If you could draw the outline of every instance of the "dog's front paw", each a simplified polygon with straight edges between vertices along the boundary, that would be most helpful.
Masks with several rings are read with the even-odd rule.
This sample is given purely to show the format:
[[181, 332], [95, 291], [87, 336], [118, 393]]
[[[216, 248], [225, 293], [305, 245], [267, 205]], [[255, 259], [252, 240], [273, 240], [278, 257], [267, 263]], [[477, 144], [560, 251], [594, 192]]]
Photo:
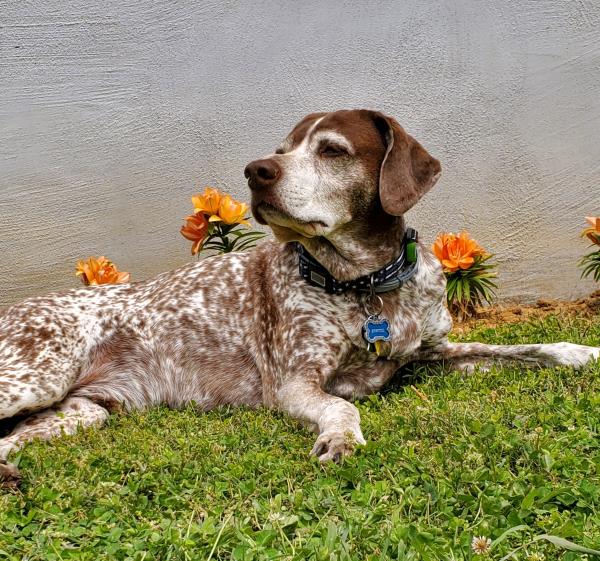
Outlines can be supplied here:
[[337, 463], [345, 456], [350, 456], [353, 452], [356, 446], [367, 444], [359, 428], [358, 432], [350, 430], [343, 432], [326, 432], [319, 435], [310, 454], [318, 457], [320, 462], [324, 462], [333, 461]]
[[578, 367], [584, 366], [584, 365], [600, 358], [600, 348], [574, 344], [565, 342], [552, 345], [554, 348], [556, 362], [560, 365]]

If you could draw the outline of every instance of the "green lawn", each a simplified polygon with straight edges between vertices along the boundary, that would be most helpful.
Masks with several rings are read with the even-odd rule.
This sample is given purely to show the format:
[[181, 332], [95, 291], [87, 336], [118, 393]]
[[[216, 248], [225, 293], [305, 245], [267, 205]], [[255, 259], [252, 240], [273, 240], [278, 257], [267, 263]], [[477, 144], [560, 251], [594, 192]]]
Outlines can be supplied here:
[[[481, 559], [470, 551], [473, 536], [485, 536], [495, 540], [488, 558], [499, 560], [517, 548], [514, 559], [584, 559], [587, 555], [561, 549], [538, 536], [557, 535], [586, 548], [600, 549], [600, 364], [576, 372], [567, 368], [534, 371], [523, 368], [497, 368], [490, 372], [465, 375], [431, 367], [404, 372], [389, 391], [359, 403], [367, 445], [342, 465], [321, 466], [307, 455], [316, 437], [290, 419], [275, 412], [228, 409], [205, 414], [157, 409], [141, 414], [113, 417], [108, 426], [44, 444], [29, 445], [18, 458], [25, 483], [19, 493], [0, 493], [0, 559], [29, 560], [80, 559], [98, 560], [313, 559], [323, 560], [436, 559]], [[570, 340], [600, 346], [600, 320], [550, 317], [542, 321], [471, 331], [460, 339], [504, 343]]]

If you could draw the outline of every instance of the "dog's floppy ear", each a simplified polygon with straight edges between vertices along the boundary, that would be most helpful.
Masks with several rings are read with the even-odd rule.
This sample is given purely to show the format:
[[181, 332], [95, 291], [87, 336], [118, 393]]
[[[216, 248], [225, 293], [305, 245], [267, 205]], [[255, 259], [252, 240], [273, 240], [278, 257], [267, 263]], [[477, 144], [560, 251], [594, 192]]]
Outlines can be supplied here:
[[439, 161], [431, 156], [416, 140], [406, 133], [397, 121], [378, 112], [374, 112], [373, 117], [376, 126], [382, 135], [386, 146], [386, 152], [381, 165], [379, 181], [379, 194], [382, 206], [385, 212], [391, 215], [398, 216], [403, 214], [418, 202], [420, 198], [432, 188], [441, 175], [441, 166]]

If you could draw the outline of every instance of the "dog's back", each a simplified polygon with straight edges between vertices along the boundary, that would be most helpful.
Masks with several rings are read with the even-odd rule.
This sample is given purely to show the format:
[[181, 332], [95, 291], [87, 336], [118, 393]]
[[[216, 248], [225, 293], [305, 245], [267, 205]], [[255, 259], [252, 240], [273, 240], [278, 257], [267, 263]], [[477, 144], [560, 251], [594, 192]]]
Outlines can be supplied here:
[[0, 418], [43, 409], [61, 401], [68, 394], [89, 398], [108, 406], [119, 404], [128, 409], [145, 407], [162, 403], [177, 408], [193, 400], [202, 410], [226, 403], [255, 405], [261, 402], [261, 383], [251, 355], [255, 301], [261, 294], [245, 280], [245, 270], [261, 271], [251, 263], [263, 259], [263, 253], [273, 253], [277, 244], [267, 243], [267, 247], [251, 252], [212, 257], [146, 281], [123, 285], [89, 287], [27, 300], [2, 312], [0, 316]]

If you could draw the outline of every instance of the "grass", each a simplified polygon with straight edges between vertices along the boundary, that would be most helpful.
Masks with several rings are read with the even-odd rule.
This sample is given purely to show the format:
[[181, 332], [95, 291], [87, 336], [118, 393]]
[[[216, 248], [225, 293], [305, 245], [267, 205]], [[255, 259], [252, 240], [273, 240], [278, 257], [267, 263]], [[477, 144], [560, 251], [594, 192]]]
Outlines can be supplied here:
[[[488, 559], [500, 560], [514, 550], [514, 559], [581, 560], [587, 555], [565, 549], [539, 536], [559, 536], [586, 548], [600, 549], [600, 364], [576, 372], [568, 368], [533, 370], [513, 366], [470, 375], [443, 371], [440, 367], [418, 368], [403, 373], [389, 390], [359, 403], [364, 433], [369, 443], [342, 465], [321, 466], [307, 455], [315, 436], [286, 416], [265, 410], [225, 409], [205, 414], [157, 409], [129, 416], [113, 416], [106, 428], [81, 432], [77, 436], [29, 445], [17, 458], [25, 480], [21, 492], [0, 494], [0, 558], [15, 560], [256, 560], [261, 559], [312, 560], [456, 560], [481, 559], [470, 550], [473, 536], [486, 536], [494, 540]], [[476, 329], [460, 338], [499, 343], [569, 341], [600, 345], [600, 318], [553, 317], [528, 323]]]

